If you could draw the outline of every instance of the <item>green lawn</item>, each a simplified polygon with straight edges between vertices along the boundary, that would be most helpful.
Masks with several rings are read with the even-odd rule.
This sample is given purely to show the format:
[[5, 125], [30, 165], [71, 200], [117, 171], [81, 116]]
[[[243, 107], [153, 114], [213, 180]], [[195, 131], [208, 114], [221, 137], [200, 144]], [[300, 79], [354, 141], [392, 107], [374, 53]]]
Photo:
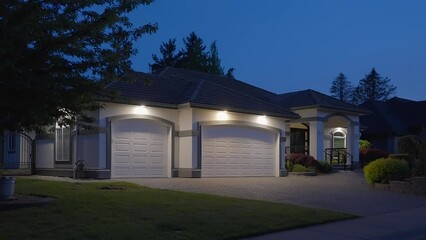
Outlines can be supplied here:
[[353, 218], [355, 216], [325, 210], [308, 208], [291, 205], [215, 196], [210, 195], [153, 189], [127, 183], [109, 182], [85, 183], [74, 183], [26, 179], [18, 178], [16, 184], [16, 193], [49, 196], [56, 198], [55, 202], [45, 207], [35, 207], [4, 211], [0, 212], [0, 239], [152, 239], [233, 239], [331, 221]]

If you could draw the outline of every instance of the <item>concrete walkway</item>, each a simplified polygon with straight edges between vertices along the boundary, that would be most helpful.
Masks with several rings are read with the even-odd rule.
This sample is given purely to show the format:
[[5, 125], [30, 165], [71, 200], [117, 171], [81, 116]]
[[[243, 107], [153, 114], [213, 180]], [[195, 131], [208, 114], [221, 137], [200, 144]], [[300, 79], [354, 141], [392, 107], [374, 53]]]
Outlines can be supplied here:
[[426, 196], [421, 196], [383, 191], [369, 186], [364, 180], [362, 172], [357, 171], [353, 172], [342, 172], [312, 177], [302, 176], [292, 176], [281, 178], [212, 178], [190, 179], [175, 178], [169, 179], [121, 179], [123, 180], [154, 188], [203, 193], [242, 198], [294, 204], [311, 207], [322, 208], [354, 214], [362, 217], [357, 219], [319, 225], [260, 236], [248, 239], [349, 239], [408, 239], [413, 240], [426, 239]]

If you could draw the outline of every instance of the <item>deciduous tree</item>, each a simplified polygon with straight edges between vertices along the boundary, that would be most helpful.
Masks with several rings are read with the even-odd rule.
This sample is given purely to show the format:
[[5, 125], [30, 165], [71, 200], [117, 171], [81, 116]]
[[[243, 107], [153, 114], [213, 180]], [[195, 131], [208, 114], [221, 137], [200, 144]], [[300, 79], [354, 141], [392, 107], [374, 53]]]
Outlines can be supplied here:
[[131, 12], [140, 5], [149, 5], [153, 0], [129, 0], [125, 1], [113, 0], [33, 0], [29, 1], [15, 0], [2, 0], [0, 10], [0, 131], [6, 129], [14, 131], [35, 130], [58, 121], [65, 124], [69, 122], [77, 116], [85, 116], [85, 112], [98, 109], [102, 106], [95, 101], [99, 94], [104, 94], [104, 88], [109, 82], [130, 69], [130, 56], [137, 52], [132, 43], [144, 34], [155, 32], [157, 28], [156, 24], [146, 24], [135, 28], [127, 17], [127, 13]]

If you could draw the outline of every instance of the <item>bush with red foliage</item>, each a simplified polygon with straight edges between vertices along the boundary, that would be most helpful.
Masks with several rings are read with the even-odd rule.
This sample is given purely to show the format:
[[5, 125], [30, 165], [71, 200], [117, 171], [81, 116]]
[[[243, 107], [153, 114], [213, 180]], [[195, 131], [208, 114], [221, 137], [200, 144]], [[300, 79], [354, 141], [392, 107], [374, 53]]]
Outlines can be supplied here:
[[292, 153], [294, 154], [290, 154], [289, 159], [290, 163], [294, 165], [297, 164], [303, 165], [305, 167], [318, 168], [320, 164], [320, 163], [311, 156], [309, 155], [298, 153]]
[[377, 159], [383, 158], [387, 158], [389, 154], [385, 151], [378, 149], [364, 149], [360, 151], [360, 161], [362, 165], [362, 166], [366, 166], [369, 163]]

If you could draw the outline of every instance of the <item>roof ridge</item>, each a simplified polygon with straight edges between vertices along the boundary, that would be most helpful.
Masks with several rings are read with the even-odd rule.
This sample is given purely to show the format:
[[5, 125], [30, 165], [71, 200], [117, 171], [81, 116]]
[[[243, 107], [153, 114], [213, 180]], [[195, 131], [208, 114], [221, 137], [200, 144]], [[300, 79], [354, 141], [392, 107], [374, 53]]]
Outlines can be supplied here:
[[[191, 102], [199, 93], [206, 80], [202, 79], [197, 83], [197, 85], [194, 91], [191, 95], [188, 100]], [[191, 83], [193, 83], [192, 81]]]
[[[278, 95], [275, 93], [262, 88], [252, 85], [238, 79], [233, 78], [235, 79], [227, 78], [227, 77], [211, 73], [202, 72], [194, 70], [179, 68], [173, 67], [169, 67], [169, 66], [159, 73], [161, 75], [165, 72], [170, 69], [174, 69], [178, 71], [186, 71], [191, 72], [197, 74], [212, 76], [220, 78], [224, 80], [226, 80], [235, 81], [246, 85], [250, 85], [252, 87], [260, 90], [264, 92], [271, 93], [269, 94]], [[206, 81], [212, 82], [210, 80], [206, 79]]]
[[310, 96], [314, 101], [318, 106], [320, 104], [320, 100], [319, 99], [316, 95], [317, 92], [311, 89], [307, 89], [306, 91], [308, 92]]

